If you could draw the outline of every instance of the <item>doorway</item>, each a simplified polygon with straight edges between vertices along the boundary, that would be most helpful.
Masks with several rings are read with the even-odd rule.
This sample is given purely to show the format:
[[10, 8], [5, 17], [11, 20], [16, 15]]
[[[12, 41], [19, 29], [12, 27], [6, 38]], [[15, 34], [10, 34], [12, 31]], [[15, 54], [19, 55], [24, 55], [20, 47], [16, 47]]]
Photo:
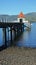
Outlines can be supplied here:
[[20, 19], [20, 23], [22, 23], [22, 19]]

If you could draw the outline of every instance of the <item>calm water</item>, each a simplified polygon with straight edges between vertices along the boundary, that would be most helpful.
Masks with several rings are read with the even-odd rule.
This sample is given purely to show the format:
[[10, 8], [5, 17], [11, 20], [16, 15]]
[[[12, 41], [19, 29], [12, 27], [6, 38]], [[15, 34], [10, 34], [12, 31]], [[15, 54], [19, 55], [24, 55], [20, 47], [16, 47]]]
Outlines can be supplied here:
[[[36, 23], [32, 23], [31, 27], [31, 31], [27, 31], [25, 30], [18, 41], [17, 41], [16, 45], [19, 46], [32, 47], [36, 47]], [[3, 45], [3, 40], [2, 36], [3, 32], [2, 34], [2, 29], [0, 29], [0, 46]]]
[[27, 31], [25, 30], [24, 32], [17, 43], [18, 46], [22, 46], [29, 47], [36, 47], [36, 23], [32, 23], [31, 27], [31, 31]]

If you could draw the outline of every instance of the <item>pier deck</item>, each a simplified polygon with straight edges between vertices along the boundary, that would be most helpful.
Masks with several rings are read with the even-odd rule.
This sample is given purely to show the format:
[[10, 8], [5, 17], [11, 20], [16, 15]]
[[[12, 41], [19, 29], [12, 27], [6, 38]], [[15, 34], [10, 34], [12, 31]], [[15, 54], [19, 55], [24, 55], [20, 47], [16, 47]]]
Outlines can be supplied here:
[[14, 23], [10, 22], [12, 23], [8, 22], [10, 23], [6, 22], [0, 22], [0, 28], [5, 28], [15, 26], [20, 25], [25, 23], [16, 22], [18, 23]]

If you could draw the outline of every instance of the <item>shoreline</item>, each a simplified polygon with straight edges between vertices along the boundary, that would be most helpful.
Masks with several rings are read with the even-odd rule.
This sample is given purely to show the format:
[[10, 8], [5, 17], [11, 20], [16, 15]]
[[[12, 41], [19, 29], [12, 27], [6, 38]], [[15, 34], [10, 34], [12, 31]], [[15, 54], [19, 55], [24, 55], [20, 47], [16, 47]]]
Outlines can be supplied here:
[[36, 47], [32, 47], [22, 46], [23, 47], [19, 46], [16, 46], [16, 44], [12, 45], [14, 44], [11, 45], [6, 47], [5, 45], [0, 46], [0, 51], [2, 51], [10, 47], [10, 48], [13, 47], [23, 48], [28, 49], [36, 49]]
[[14, 46], [16, 47], [13, 46], [11, 47], [10, 47], [6, 49], [4, 49], [4, 50], [0, 52], [0, 65], [36, 65], [36, 47], [35, 49], [31, 48], [20, 47]]

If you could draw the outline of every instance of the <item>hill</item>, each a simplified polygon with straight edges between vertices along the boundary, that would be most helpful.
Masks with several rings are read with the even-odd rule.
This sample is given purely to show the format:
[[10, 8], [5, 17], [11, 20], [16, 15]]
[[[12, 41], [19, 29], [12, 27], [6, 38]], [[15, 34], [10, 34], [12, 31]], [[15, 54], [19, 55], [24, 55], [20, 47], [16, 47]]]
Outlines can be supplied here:
[[33, 13], [29, 13], [25, 15], [27, 20], [35, 22], [34, 21], [36, 22], [36, 12], [31, 12]]
[[[9, 22], [12, 21], [17, 20], [18, 15], [0, 15], [0, 21], [5, 21], [3, 20], [7, 21], [6, 20]], [[36, 23], [36, 12], [32, 12], [32, 13], [25, 14], [26, 18], [26, 20], [33, 21], [34, 22], [35, 21]]]

